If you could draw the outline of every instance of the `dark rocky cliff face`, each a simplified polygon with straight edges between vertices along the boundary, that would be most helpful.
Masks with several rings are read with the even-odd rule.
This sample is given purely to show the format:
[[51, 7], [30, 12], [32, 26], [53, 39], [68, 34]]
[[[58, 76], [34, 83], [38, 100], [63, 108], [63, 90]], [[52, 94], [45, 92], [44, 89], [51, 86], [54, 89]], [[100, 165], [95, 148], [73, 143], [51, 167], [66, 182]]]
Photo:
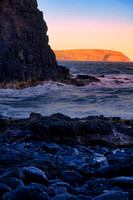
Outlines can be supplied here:
[[53, 80], [62, 80], [69, 76], [69, 72], [66, 68], [58, 66], [56, 60], [55, 56], [53, 52], [48, 44], [47, 27], [46, 23], [43, 19], [43, 13], [37, 9], [37, 0], [1, 0], [0, 3], [0, 83], [4, 83], [4, 84], [17, 81], [26, 81], [30, 80], [34, 81]]

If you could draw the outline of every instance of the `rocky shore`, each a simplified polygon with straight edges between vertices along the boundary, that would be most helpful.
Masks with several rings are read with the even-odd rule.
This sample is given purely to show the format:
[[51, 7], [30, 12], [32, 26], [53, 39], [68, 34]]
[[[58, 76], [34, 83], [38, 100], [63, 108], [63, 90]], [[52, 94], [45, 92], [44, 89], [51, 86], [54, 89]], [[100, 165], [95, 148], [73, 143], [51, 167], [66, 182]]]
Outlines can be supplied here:
[[28, 119], [11, 119], [13, 118], [0, 117], [0, 193], [0, 199], [5, 200], [36, 200], [45, 200], [49, 199], [56, 200], [113, 200], [133, 200], [133, 141], [133, 120], [123, 120], [119, 118], [106, 118], [103, 116], [97, 117], [75, 118], [73, 119], [67, 116], [60, 114], [56, 114], [49, 116], [42, 116], [39, 114], [32, 113]]

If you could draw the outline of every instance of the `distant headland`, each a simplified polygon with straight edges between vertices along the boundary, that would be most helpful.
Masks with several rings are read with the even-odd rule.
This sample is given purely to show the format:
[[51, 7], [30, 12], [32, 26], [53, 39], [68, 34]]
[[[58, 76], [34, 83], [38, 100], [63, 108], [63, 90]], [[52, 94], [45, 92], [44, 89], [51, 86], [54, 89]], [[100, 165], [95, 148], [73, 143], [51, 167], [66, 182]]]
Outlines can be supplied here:
[[85, 61], [100, 61], [117, 62], [130, 62], [130, 59], [121, 52], [117, 51], [110, 50], [94, 49], [74, 49], [72, 50], [54, 50], [54, 51], [56, 55], [57, 60], [62, 60]]

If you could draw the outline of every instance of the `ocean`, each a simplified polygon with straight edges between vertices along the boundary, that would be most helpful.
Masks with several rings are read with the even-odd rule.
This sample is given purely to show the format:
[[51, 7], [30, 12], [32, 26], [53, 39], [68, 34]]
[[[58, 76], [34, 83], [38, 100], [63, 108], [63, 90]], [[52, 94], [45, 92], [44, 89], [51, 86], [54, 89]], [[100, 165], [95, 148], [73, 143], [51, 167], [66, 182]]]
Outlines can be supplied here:
[[8, 89], [0, 89], [0, 115], [16, 118], [25, 118], [29, 117], [30, 113], [39, 113], [43, 115], [49, 115], [55, 113], [61, 113], [67, 115], [71, 117], [80, 117], [80, 118], [92, 115], [94, 116], [98, 115], [103, 115], [107, 117], [120, 117], [126, 119], [133, 119], [133, 63], [122, 63], [100, 62], [92, 62], [70, 61], [60, 61], [59, 64], [65, 66], [70, 69], [71, 74], [75, 76], [78, 74], [84, 74], [93, 75], [98, 78], [100, 82], [92, 83], [86, 86], [79, 87], [50, 81], [38, 86], [26, 88], [22, 90]]

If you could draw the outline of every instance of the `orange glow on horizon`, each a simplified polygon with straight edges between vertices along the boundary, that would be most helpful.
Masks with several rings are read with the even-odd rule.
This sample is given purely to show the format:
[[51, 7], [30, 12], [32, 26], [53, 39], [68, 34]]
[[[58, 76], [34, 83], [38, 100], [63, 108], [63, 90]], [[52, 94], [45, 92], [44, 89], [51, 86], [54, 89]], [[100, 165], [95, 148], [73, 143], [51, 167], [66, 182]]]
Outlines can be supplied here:
[[91, 19], [89, 22], [87, 19], [83, 21], [80, 19], [75, 20], [71, 20], [67, 18], [65, 19], [66, 18], [62, 19], [54, 19], [55, 23], [54, 24], [53, 20], [49, 21], [47, 20], [48, 25], [49, 29], [48, 33], [50, 40], [50, 44], [52, 48], [52, 49], [57, 50], [78, 49], [104, 49], [111, 50], [120, 51], [130, 58], [133, 62], [133, 25], [129, 23], [130, 24], [122, 22], [120, 23], [112, 21], [106, 20], [99, 20]]

